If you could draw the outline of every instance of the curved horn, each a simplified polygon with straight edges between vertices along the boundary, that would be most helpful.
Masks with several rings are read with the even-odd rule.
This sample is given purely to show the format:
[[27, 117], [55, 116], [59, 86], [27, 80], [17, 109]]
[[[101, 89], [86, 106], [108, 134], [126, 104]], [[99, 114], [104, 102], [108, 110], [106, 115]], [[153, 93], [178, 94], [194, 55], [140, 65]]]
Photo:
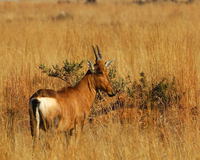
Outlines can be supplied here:
[[96, 51], [95, 47], [92, 45], [93, 51], [96, 59], [96, 61], [101, 59], [100, 58], [97, 52]]
[[97, 44], [96, 46], [99, 58], [102, 59], [102, 55], [98, 46]]

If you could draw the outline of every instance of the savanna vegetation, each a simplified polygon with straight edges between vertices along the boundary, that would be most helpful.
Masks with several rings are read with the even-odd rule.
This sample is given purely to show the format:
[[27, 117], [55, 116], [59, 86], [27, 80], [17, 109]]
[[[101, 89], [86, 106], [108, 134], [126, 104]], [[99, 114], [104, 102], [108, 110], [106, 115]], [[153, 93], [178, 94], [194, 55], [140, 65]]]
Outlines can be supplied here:
[[[134, 3], [110, 0], [111, 1], [102, 1], [93, 5], [78, 3], [67, 3], [61, 4], [54, 2], [0, 2], [0, 96], [0, 160], [47, 159], [82, 159], [121, 159], [184, 160], [200, 160], [200, 113], [199, 109], [200, 89], [200, 73], [199, 69], [200, 63], [200, 13], [199, 9], [200, 3], [196, 1], [190, 4], [178, 4], [169, 2], [151, 3], [144, 5], [138, 5]], [[59, 89], [66, 85], [74, 85], [84, 74], [87, 70], [87, 60], [95, 60], [91, 46], [98, 44], [105, 59], [114, 61], [108, 75], [117, 93], [115, 97], [108, 97], [104, 92], [99, 92], [92, 109], [90, 117], [77, 144], [74, 136], [70, 138], [70, 143], [66, 144], [64, 134], [55, 135], [51, 133], [41, 135], [38, 149], [33, 150], [29, 124], [28, 105], [29, 97], [37, 90], [41, 88]]]

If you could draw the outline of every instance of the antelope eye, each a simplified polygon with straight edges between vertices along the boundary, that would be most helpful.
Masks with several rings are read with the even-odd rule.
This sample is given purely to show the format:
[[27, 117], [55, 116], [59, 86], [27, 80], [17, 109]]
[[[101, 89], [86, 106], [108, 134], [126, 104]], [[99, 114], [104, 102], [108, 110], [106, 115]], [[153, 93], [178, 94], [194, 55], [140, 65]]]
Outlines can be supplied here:
[[96, 74], [102, 74], [104, 73], [100, 71]]

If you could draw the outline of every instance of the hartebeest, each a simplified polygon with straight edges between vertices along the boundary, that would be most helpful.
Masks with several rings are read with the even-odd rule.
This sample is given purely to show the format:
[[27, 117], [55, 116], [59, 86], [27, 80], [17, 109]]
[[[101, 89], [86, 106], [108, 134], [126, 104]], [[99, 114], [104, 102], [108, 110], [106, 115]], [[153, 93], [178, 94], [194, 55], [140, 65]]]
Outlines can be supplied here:
[[57, 131], [69, 131], [75, 128], [76, 124], [82, 128], [84, 124], [84, 122], [87, 118], [94, 101], [97, 91], [98, 90], [102, 90], [106, 92], [110, 96], [115, 96], [114, 92], [108, 78], [108, 73], [106, 68], [111, 64], [111, 61], [104, 62], [98, 46], [96, 50], [93, 46], [93, 50], [96, 58], [96, 63], [93, 65], [91, 61], [88, 61], [89, 68], [87, 72], [83, 78], [79, 82], [76, 86], [72, 87], [65, 87], [57, 91], [49, 89], [41, 89], [34, 93], [31, 97], [29, 103], [30, 104], [29, 109], [30, 118], [31, 132], [32, 136], [38, 139], [39, 135], [39, 130], [42, 129], [46, 131], [53, 126]]

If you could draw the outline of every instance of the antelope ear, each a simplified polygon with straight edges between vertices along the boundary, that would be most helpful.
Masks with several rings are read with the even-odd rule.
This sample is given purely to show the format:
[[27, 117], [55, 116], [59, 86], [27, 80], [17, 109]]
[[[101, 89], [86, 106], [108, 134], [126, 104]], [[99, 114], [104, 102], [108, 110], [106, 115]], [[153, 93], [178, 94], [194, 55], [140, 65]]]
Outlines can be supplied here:
[[91, 72], [94, 73], [94, 66], [92, 62], [88, 60], [88, 67]]
[[107, 68], [111, 65], [112, 61], [113, 60], [108, 60], [110, 61], [107, 61], [106, 60], [105, 65]]

